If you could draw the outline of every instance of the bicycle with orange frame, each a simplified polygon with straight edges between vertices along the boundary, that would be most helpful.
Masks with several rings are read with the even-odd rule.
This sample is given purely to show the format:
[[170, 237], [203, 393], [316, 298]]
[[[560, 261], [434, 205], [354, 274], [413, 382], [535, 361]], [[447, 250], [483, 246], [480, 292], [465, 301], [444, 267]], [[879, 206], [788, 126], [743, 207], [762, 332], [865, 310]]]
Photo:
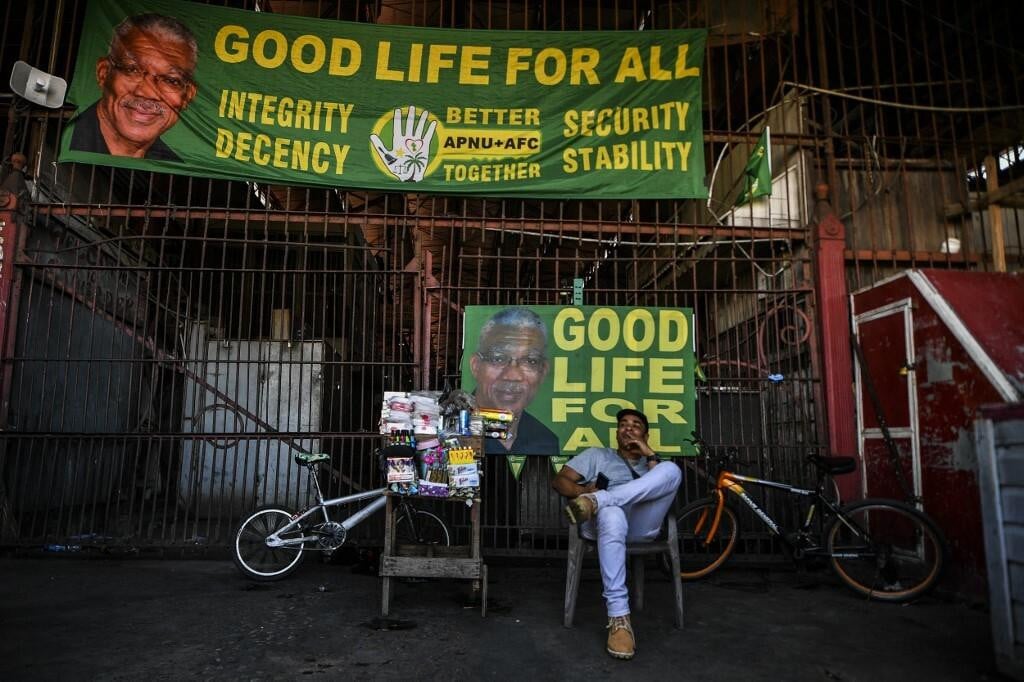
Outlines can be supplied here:
[[[812, 453], [806, 460], [816, 469], [817, 481], [815, 488], [807, 489], [775, 481], [737, 474], [734, 469], [741, 464], [736, 448], [726, 448], [724, 454], [715, 456], [695, 433], [693, 442], [705, 458], [710, 496], [685, 506], [677, 516], [682, 580], [694, 580], [704, 578], [719, 569], [736, 550], [740, 534], [739, 515], [733, 499], [742, 501], [782, 544], [796, 562], [814, 557], [825, 558], [844, 585], [871, 599], [899, 603], [916, 599], [935, 586], [945, 563], [946, 543], [941, 531], [927, 515], [910, 505], [892, 499], [863, 499], [844, 505], [833, 499], [833, 476], [854, 472], [856, 464], [852, 457], [823, 457]], [[749, 495], [746, 486], [756, 486], [781, 492], [805, 502], [798, 528], [786, 529]]]

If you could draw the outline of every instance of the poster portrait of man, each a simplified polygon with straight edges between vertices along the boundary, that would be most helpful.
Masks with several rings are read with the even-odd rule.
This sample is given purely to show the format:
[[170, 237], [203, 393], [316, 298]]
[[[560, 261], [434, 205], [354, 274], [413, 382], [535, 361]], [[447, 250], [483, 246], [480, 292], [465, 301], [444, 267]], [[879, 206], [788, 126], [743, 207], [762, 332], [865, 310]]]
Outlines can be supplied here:
[[478, 409], [499, 408], [512, 412], [515, 420], [506, 438], [500, 430], [485, 435], [486, 454], [570, 457], [590, 447], [614, 447], [618, 411], [632, 409], [649, 416], [649, 443], [661, 457], [694, 454], [688, 437], [695, 428], [695, 350], [692, 308], [564, 305], [483, 306], [466, 306], [462, 365], [462, 389], [475, 396]]
[[546, 425], [529, 413], [527, 409], [535, 397], [550, 368], [547, 350], [548, 332], [544, 321], [534, 312], [526, 308], [510, 307], [495, 313], [480, 329], [477, 347], [469, 361], [470, 370], [476, 383], [475, 393], [478, 406], [508, 410], [514, 414], [514, 421], [506, 439], [486, 439], [485, 450], [488, 454], [559, 455], [559, 439]]
[[151, 12], [128, 16], [114, 28], [107, 52], [96, 61], [95, 77], [101, 92], [100, 99], [76, 116], [69, 146], [71, 150], [166, 161], [180, 161], [179, 157], [160, 137], [175, 125], [196, 94], [197, 88], [193, 76], [198, 60], [198, 44], [190, 29], [173, 17]]

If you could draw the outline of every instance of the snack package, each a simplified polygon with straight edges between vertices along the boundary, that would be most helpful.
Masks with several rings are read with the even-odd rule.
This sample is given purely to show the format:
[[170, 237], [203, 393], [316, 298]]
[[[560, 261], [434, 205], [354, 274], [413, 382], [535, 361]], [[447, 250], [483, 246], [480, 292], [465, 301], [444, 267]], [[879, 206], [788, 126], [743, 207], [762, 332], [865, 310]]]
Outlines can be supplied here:
[[472, 474], [450, 475], [449, 480], [449, 488], [479, 488], [480, 483], [479, 474], [473, 472]]
[[395, 493], [405, 495], [418, 495], [418, 487], [415, 466], [415, 461], [413, 457], [387, 457], [387, 480], [389, 490]]
[[421, 479], [418, 484], [419, 495], [433, 497], [449, 497], [449, 487], [447, 483], [441, 483], [424, 480]]
[[387, 460], [387, 483], [406, 483], [413, 482], [417, 479], [414, 462], [414, 459], [410, 457], [389, 457]]
[[479, 470], [476, 463], [470, 464], [452, 464], [448, 466], [448, 471], [449, 477], [456, 476], [463, 476], [473, 474], [478, 474]]

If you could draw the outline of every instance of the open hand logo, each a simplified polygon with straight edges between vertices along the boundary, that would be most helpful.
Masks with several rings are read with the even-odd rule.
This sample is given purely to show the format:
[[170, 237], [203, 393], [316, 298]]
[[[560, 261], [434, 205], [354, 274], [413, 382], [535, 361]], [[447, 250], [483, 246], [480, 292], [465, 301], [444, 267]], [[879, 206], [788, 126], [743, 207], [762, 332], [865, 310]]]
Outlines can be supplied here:
[[403, 126], [403, 112], [401, 108], [394, 109], [391, 125], [391, 147], [386, 146], [378, 133], [386, 133], [387, 119], [383, 117], [370, 136], [371, 145], [386, 170], [398, 180], [416, 182], [421, 181], [431, 165], [431, 145], [438, 123], [437, 119], [424, 109], [421, 113], [417, 122], [416, 107], [410, 104]]

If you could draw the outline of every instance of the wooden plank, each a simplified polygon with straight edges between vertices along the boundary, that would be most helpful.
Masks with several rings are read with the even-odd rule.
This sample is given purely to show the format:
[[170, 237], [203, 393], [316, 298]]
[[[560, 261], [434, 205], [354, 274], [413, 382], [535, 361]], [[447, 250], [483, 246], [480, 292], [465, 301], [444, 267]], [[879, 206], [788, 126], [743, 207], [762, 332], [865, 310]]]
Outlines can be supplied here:
[[1002, 509], [1002, 520], [1003, 524], [1020, 524], [1024, 523], [1024, 488], [1014, 487], [1000, 488], [998, 492], [1000, 498]]
[[[991, 224], [991, 239], [994, 271], [999, 272], [1006, 272], [1005, 243], [1005, 238], [1001, 206], [993, 203], [989, 207], [988, 211]], [[987, 192], [990, 197], [998, 191], [998, 164], [994, 156], [988, 156], [984, 159], [987, 178]]]
[[392, 592], [392, 579], [388, 577], [383, 577], [382, 582], [382, 598], [381, 613], [382, 617], [387, 617], [390, 613], [390, 607]]
[[996, 190], [987, 192], [975, 199], [970, 199], [966, 210], [961, 202], [951, 202], [944, 205], [944, 217], [952, 219], [971, 212], [983, 210], [997, 203], [1007, 207], [1016, 207], [1020, 205], [1020, 199], [1011, 195], [1024, 191], [1024, 178], [1018, 178], [1003, 186], [999, 186]]
[[473, 558], [479, 560], [481, 555], [480, 511], [481, 505], [478, 501], [474, 501], [471, 511], [471, 544], [470, 551]]
[[1004, 526], [1004, 539], [1006, 550], [1006, 555], [1005, 560], [1011, 562], [1024, 563], [1024, 526], [1006, 523]]
[[905, 263], [909, 264], [929, 262], [944, 263], [977, 263], [982, 259], [976, 254], [951, 254], [935, 251], [876, 249], [845, 249], [844, 258], [847, 262], [866, 261], [876, 261], [888, 263]]
[[1006, 448], [1012, 451], [1014, 456], [1019, 455], [1024, 457], [1024, 444], [1024, 420], [1018, 419], [1013, 419], [994, 423], [993, 422], [994, 438], [996, 448]]
[[975, 448], [978, 460], [978, 479], [981, 496], [982, 520], [989, 588], [990, 619], [993, 644], [998, 668], [1005, 673], [1016, 668], [1016, 653], [1017, 647], [1014, 643], [1015, 622], [1013, 604], [1013, 584], [1021, 582], [1011, 574], [1020, 568], [1018, 564], [1008, 562], [1004, 542], [1006, 528], [1004, 522], [1002, 504], [1003, 498], [999, 486], [993, 430], [993, 421], [987, 418], [977, 420], [975, 424]]
[[392, 499], [389, 495], [386, 500], [385, 515], [385, 529], [384, 548], [383, 550], [385, 554], [393, 554], [396, 536], [395, 527], [395, 509]]
[[380, 576], [413, 577], [429, 577], [463, 579], [480, 579], [482, 575], [482, 562], [476, 559], [395, 557], [391, 556], [383, 556], [381, 562]]
[[1024, 449], [1017, 451], [1002, 452], [997, 449], [997, 458], [996, 460], [1000, 478], [999, 483], [1002, 488], [1011, 488], [1019, 486], [1024, 486]]
[[1000, 498], [1002, 509], [1002, 520], [1003, 524], [1020, 524], [1024, 523], [1024, 488], [1014, 487], [1002, 488], [998, 491]]
[[395, 556], [429, 558], [473, 558], [472, 547], [468, 545], [445, 546], [441, 545], [400, 544], [392, 554]]
[[486, 617], [486, 613], [488, 596], [488, 577], [486, 564], [483, 564], [481, 568], [482, 572], [482, 576], [481, 581], [482, 585], [481, 594], [481, 617]]
[[1014, 563], [1007, 563], [1008, 574], [1009, 590], [1010, 591], [1009, 598], [1024, 601], [1024, 564]]
[[1016, 645], [1024, 644], [1024, 603], [1014, 601], [1011, 606], [1012, 611], [1013, 629], [1013, 644]]

